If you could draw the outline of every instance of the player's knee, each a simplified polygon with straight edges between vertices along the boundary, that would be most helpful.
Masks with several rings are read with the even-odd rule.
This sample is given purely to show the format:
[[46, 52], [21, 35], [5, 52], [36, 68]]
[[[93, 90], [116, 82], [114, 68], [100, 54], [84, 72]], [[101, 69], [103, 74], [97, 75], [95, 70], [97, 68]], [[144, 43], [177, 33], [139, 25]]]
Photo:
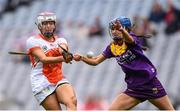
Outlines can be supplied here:
[[65, 103], [66, 107], [72, 109], [76, 109], [77, 105], [77, 100], [75, 96], [72, 97]]
[[74, 95], [71, 99], [71, 103], [76, 106], [77, 106], [77, 99]]
[[73, 97], [73, 102], [77, 107], [77, 98], [75, 97]]

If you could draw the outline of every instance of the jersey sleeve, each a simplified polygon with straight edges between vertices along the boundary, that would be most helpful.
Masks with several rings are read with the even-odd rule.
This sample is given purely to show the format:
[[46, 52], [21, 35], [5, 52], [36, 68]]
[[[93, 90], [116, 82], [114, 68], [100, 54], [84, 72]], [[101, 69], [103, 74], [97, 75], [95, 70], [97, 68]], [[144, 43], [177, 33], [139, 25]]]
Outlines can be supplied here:
[[104, 50], [102, 54], [105, 58], [109, 58], [114, 57], [111, 51], [110, 46], [111, 45], [108, 45], [105, 50]]
[[26, 46], [27, 52], [29, 55], [32, 51], [33, 50], [36, 48], [40, 48], [40, 45], [39, 45], [37, 40], [32, 37], [30, 37], [26, 42]]
[[135, 44], [140, 45], [141, 43], [140, 39], [133, 33], [131, 33], [129, 34], [133, 37]]
[[61, 45], [62, 44], [67, 45], [68, 44], [66, 39], [64, 38], [59, 38], [58, 40], [58, 44]]
[[65, 45], [68, 50], [68, 44], [65, 38], [59, 38], [57, 42], [58, 42], [59, 45]]

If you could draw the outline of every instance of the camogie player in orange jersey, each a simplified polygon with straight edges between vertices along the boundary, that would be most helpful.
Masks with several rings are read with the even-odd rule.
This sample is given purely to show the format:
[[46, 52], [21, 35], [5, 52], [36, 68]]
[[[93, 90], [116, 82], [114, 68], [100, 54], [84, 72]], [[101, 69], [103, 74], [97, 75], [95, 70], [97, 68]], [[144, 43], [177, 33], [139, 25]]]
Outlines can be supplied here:
[[68, 50], [68, 48], [67, 41], [63, 38], [58, 38], [54, 33], [54, 32], [56, 28], [56, 16], [54, 13], [48, 12], [43, 12], [38, 15], [36, 24], [37, 24], [39, 31], [40, 29], [40, 34], [32, 36], [28, 39], [26, 43], [27, 45], [27, 51], [30, 58], [32, 64], [31, 79], [31, 83], [33, 94], [39, 103], [47, 110], [60, 110], [61, 108], [60, 103], [65, 105], [68, 111], [69, 110], [75, 110], [77, 106], [77, 102], [74, 90], [73, 88], [62, 74], [62, 62], [64, 62], [68, 63], [72, 61], [73, 57], [71, 54], [64, 56], [63, 51], [59, 46], [63, 47], [64, 49]]

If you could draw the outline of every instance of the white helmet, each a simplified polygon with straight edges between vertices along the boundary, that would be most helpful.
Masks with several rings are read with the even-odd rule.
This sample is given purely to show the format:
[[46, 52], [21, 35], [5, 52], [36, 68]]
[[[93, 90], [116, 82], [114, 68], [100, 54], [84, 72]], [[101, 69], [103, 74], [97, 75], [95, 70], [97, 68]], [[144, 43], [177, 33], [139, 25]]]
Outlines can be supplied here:
[[43, 12], [39, 14], [37, 18], [36, 24], [39, 26], [42, 26], [42, 22], [47, 21], [54, 21], [56, 24], [56, 15], [54, 13], [50, 12]]

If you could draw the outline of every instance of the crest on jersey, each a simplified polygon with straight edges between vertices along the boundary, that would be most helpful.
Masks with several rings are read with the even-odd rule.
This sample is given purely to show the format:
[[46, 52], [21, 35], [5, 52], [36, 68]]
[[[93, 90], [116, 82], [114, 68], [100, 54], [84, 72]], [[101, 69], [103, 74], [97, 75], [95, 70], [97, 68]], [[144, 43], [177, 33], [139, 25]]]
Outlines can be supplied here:
[[112, 55], [118, 56], [124, 53], [127, 49], [127, 45], [125, 44], [121, 45], [123, 46], [115, 45], [113, 42], [110, 46], [111, 52], [114, 54]]
[[43, 51], [46, 51], [47, 50], [47, 46], [42, 46]]

